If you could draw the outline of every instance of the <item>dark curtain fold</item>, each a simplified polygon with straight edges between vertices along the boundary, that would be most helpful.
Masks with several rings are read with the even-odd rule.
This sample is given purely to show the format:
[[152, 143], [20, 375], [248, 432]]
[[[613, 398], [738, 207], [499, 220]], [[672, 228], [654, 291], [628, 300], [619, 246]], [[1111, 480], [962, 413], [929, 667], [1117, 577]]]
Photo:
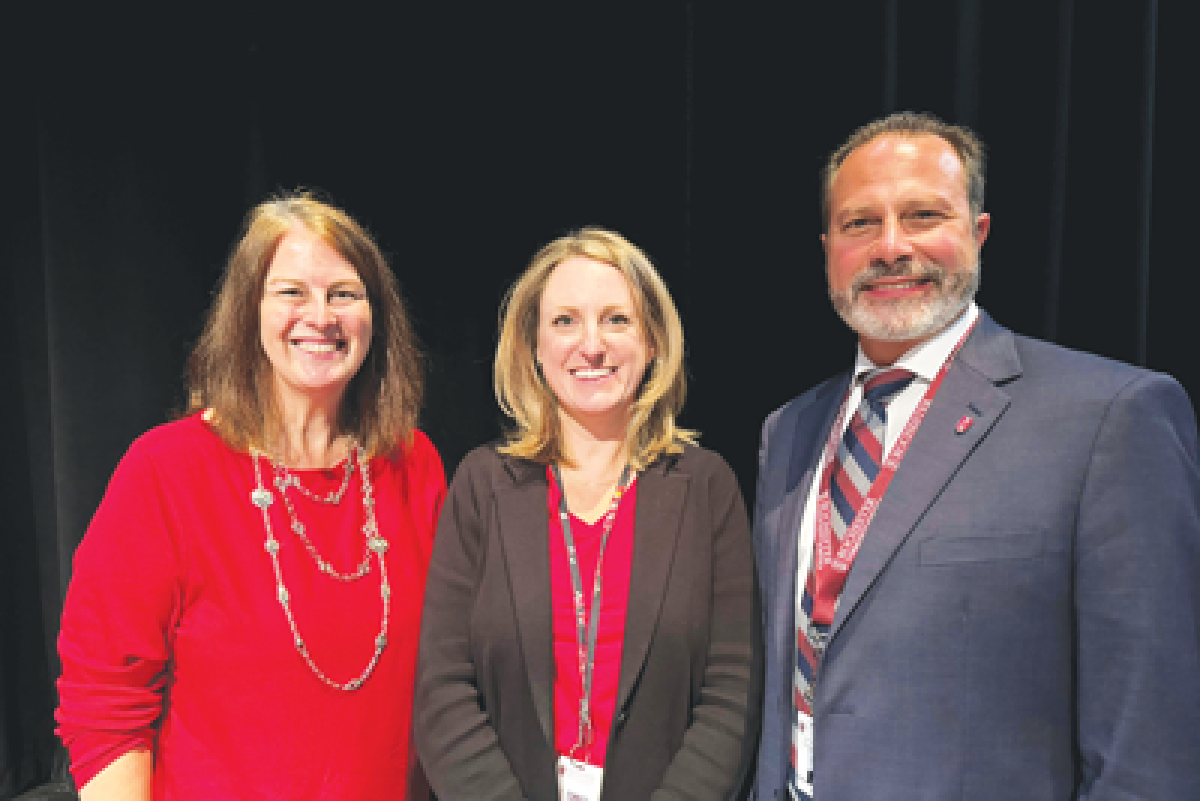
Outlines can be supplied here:
[[594, 223], [617, 228], [647, 250], [673, 290], [687, 329], [691, 396], [684, 421], [731, 462], [749, 497], [754, 487], [758, 427], [768, 411], [850, 362], [854, 342], [827, 302], [819, 238], [817, 175], [825, 157], [854, 127], [892, 109], [928, 110], [976, 128], [990, 147], [987, 207], [993, 216], [979, 300], [1000, 322], [1023, 332], [1175, 374], [1191, 391], [1200, 388], [1200, 369], [1185, 349], [1192, 312], [1184, 261], [1194, 225], [1185, 198], [1198, 174], [1187, 106], [1193, 73], [1184, 4], [1142, 0], [1113, 4], [932, 0], [917, 4], [878, 0], [862, 4], [786, 4], [732, 9], [680, 3], [603, 12], [566, 8], [337, 8], [320, 16], [276, 15], [255, 4], [193, 10], [92, 11], [90, 18], [47, 10], [3, 58], [17, 80], [7, 98], [0, 333], [8, 344], [0, 414], [14, 432], [3, 464], [0, 552], [0, 800], [46, 780], [62, 766], [52, 733], [57, 622], [72, 556], [115, 464], [133, 438], [180, 408], [184, 363], [243, 213], [276, 188], [320, 187], [368, 225], [391, 256], [428, 356], [429, 393], [423, 425], [452, 471], [464, 453], [501, 430], [489, 378], [498, 306], [504, 289], [538, 247], [569, 228]]

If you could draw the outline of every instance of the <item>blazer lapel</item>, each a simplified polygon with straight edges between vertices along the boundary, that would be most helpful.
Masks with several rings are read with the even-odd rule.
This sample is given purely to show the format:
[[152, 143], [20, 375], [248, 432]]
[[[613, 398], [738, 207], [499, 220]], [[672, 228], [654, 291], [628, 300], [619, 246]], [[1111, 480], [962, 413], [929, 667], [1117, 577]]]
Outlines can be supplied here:
[[553, 744], [553, 633], [551, 589], [550, 585], [548, 487], [543, 466], [517, 460], [506, 460], [506, 465], [514, 478], [513, 487], [497, 494], [499, 531], [513, 599], [514, 610], [531, 692], [539, 722], [548, 743]]
[[[780, 618], [788, 621], [786, 629], [780, 636], [791, 645], [783, 652], [794, 654], [795, 604], [798, 564], [798, 547], [804, 509], [817, 473], [822, 452], [838, 412], [845, 397], [850, 378], [848, 373], [829, 382], [816, 394], [811, 410], [797, 409], [797, 428], [787, 444], [791, 462], [788, 467], [786, 491], [779, 515], [776, 533], [777, 555], [773, 568], [776, 572], [776, 596], [792, 612]], [[811, 425], [803, 425], [806, 420], [812, 420]]]
[[[1011, 333], [999, 327], [982, 311], [975, 329], [954, 362], [918, 430], [868, 530], [844, 586], [830, 636], [836, 636], [841, 627], [937, 496], [1008, 407], [1011, 398], [995, 384], [1020, 374], [1020, 366]], [[960, 432], [959, 420], [970, 418], [970, 426]]]
[[690, 476], [667, 469], [675, 460], [670, 457], [662, 457], [639, 475], [636, 499], [635, 529], [629, 592], [616, 708], [619, 712], [627, 704], [644, 662], [657, 625], [670, 570], [679, 537]]

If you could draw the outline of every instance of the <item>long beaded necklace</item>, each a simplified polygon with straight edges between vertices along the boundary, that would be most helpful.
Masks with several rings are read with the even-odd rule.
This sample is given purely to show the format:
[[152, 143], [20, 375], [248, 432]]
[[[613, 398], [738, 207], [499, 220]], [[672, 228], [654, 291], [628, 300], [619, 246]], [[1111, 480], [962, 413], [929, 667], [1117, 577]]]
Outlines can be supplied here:
[[[382, 611], [380, 632], [374, 641], [374, 652], [363, 671], [355, 678], [343, 683], [330, 679], [314, 662], [300, 633], [290, 605], [290, 595], [285, 585], [278, 555], [282, 543], [273, 535], [268, 508], [273, 504], [273, 494], [264, 486], [259, 458], [270, 458], [253, 447], [250, 451], [255, 477], [255, 489], [250, 492], [250, 500], [262, 513], [266, 537], [264, 548], [270, 557], [276, 582], [277, 597], [288, 623], [298, 653], [317, 677], [328, 686], [344, 691], [357, 690], [367, 679], [379, 661], [387, 641], [391, 592], [387, 577], [384, 554], [388, 548], [388, 541], [379, 534], [374, 508], [374, 501], [365, 452], [356, 441], [352, 441], [344, 479], [340, 489], [325, 496], [319, 496], [302, 487], [296, 478], [282, 465], [271, 459], [275, 472], [275, 486], [283, 501], [293, 530], [301, 540], [321, 571], [344, 582], [363, 577], [369, 571], [371, 551], [376, 555], [380, 570]], [[307, 536], [286, 493], [287, 487], [295, 487], [308, 497], [322, 503], [338, 505], [346, 491], [356, 458], [361, 477], [365, 521], [362, 527], [366, 549], [363, 560], [354, 573], [339, 573], [321, 556]]]

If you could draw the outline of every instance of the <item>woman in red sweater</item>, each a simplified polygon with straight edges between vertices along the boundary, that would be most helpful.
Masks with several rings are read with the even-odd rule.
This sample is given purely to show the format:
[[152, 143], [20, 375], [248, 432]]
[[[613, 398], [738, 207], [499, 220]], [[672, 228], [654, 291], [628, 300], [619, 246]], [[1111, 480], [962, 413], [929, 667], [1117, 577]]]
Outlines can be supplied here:
[[684, 399], [682, 327], [666, 287], [642, 252], [614, 232], [588, 228], [547, 245], [515, 284], [506, 302], [495, 366], [496, 396], [516, 427], [505, 443], [473, 450], [458, 468], [442, 514], [427, 589], [415, 707], [415, 737], [432, 789], [443, 799], [609, 799], [724, 799], [734, 795], [746, 774], [752, 736], [755, 622], [751, 535], [737, 481], [721, 457], [695, 446], [694, 435], [674, 422]]
[[190, 415], [140, 436], [121, 461], [78, 551], [62, 620], [59, 734], [69, 748], [73, 773], [84, 799], [306, 798], [415, 798], [423, 786], [410, 741], [412, 693], [423, 587], [445, 483], [440, 458], [416, 425], [423, 380], [411, 330], [392, 273], [369, 235], [343, 212], [304, 194], [265, 202], [251, 211], [190, 364]]

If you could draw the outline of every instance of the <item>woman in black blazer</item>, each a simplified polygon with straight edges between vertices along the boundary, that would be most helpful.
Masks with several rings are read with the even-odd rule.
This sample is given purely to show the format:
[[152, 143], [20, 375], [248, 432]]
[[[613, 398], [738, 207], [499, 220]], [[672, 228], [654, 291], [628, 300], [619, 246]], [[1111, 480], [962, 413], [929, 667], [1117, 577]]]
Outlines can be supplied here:
[[[757, 639], [751, 540], [744, 504], [734, 475], [719, 456], [694, 445], [695, 434], [674, 425], [684, 396], [682, 325], [665, 286], [642, 252], [614, 232], [589, 227], [545, 246], [513, 287], [505, 303], [495, 370], [496, 397], [515, 427], [504, 442], [475, 449], [455, 474], [441, 517], [427, 585], [415, 703], [415, 740], [430, 783], [441, 801], [591, 799], [721, 799], [734, 797], [744, 782], [752, 751]], [[597, 625], [591, 611], [603, 609]]]

